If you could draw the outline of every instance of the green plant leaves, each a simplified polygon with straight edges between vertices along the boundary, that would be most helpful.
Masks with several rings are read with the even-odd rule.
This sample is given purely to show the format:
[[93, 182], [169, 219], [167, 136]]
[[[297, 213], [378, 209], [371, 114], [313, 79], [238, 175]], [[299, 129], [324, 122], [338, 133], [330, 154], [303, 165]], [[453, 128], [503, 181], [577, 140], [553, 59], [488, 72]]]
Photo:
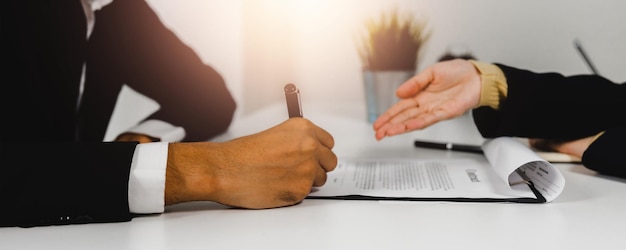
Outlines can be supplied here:
[[383, 13], [378, 21], [373, 19], [366, 21], [365, 26], [365, 32], [362, 38], [362, 46], [359, 51], [364, 69], [371, 70], [415, 70], [420, 50], [431, 34], [425, 30], [426, 22], [415, 19], [413, 15], [409, 15], [405, 18], [400, 17], [398, 12], [395, 10], [389, 13]]

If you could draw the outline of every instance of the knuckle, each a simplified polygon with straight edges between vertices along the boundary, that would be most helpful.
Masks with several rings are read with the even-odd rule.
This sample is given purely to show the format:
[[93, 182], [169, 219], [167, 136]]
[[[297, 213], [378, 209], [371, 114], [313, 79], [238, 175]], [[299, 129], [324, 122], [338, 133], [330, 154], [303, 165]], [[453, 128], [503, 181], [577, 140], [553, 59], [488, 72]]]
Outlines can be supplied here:
[[311, 154], [315, 152], [316, 152], [319, 147], [319, 144], [317, 140], [312, 137], [304, 137], [301, 143], [301, 151], [306, 154]]
[[322, 174], [315, 184], [315, 186], [321, 186], [325, 184], [327, 180], [327, 174], [325, 173], [323, 174]]
[[328, 166], [328, 171], [332, 171], [337, 167], [338, 163], [338, 159], [336, 155], [334, 153], [331, 158], [331, 164], [332, 165]]

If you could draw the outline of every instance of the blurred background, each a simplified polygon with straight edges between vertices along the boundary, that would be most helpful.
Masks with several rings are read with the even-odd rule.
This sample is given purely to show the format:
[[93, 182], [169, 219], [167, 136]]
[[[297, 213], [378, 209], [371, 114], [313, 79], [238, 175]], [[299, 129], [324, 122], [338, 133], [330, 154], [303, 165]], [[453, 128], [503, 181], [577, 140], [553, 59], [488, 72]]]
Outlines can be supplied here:
[[201, 56], [206, 63], [216, 68], [226, 80], [239, 105], [236, 118], [277, 102], [284, 102], [282, 87], [289, 82], [295, 83], [302, 91], [302, 99], [310, 101], [333, 102], [337, 101], [364, 102], [361, 67], [357, 46], [358, 33], [363, 29], [365, 20], [393, 8], [409, 12], [426, 21], [432, 35], [422, 50], [417, 68], [420, 70], [435, 62], [445, 53], [451, 51], [470, 52], [481, 61], [496, 62], [540, 72], [551, 71], [567, 75], [592, 73], [574, 46], [575, 39], [581, 43], [600, 74], [616, 82], [626, 82], [626, 15], [622, 14], [626, 6], [626, 1], [614, 0], [591, 1], [587, 0], [536, 0], [514, 1], [490, 0], [232, 0], [147, 0], [164, 22]]

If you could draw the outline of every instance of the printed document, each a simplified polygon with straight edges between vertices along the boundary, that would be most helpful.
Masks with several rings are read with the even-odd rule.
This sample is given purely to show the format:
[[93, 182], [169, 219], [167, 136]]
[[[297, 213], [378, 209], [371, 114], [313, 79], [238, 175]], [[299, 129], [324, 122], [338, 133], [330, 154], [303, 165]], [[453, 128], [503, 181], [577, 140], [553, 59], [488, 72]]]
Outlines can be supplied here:
[[307, 198], [328, 199], [387, 199], [410, 200], [471, 201], [503, 201], [540, 203], [554, 200], [563, 190], [565, 181], [561, 173], [552, 165], [544, 160], [514, 138], [503, 137], [485, 141], [482, 147], [485, 153], [485, 160], [469, 159], [340, 159], [337, 168], [329, 174], [325, 185], [312, 191]]

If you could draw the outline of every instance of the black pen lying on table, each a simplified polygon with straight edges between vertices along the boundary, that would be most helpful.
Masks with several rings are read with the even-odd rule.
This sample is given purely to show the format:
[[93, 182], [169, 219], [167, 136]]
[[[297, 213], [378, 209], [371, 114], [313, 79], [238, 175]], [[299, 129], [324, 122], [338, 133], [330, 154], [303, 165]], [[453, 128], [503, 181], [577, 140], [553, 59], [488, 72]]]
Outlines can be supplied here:
[[467, 152], [474, 153], [483, 154], [483, 151], [481, 147], [482, 146], [451, 143], [442, 143], [426, 141], [416, 140], [414, 142], [415, 147], [419, 147], [437, 149], [441, 149], [454, 151]]

